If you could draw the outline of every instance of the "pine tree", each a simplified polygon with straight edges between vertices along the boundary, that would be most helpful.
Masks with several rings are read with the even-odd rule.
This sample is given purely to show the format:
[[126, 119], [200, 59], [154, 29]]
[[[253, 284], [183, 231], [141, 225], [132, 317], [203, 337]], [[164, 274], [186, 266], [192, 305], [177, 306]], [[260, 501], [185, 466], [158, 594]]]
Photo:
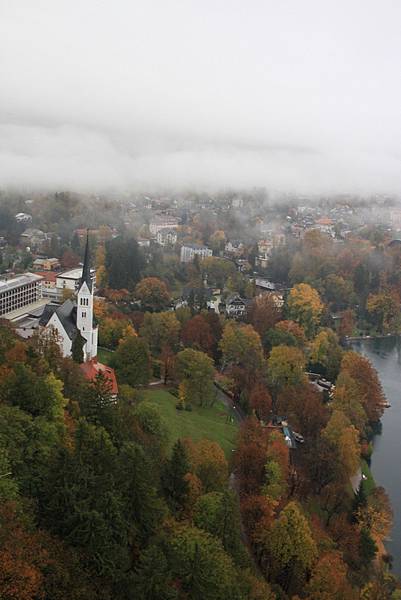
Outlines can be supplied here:
[[71, 351], [72, 355], [72, 359], [77, 363], [80, 364], [84, 362], [84, 358], [83, 347], [86, 341], [83, 337], [79, 331], [78, 331], [72, 343]]
[[190, 471], [190, 465], [185, 447], [179, 439], [174, 446], [171, 458], [167, 464], [163, 473], [163, 486], [169, 503], [172, 509], [176, 512], [182, 511], [185, 507], [186, 502], [188, 497], [189, 487], [188, 481], [185, 479], [185, 475]]

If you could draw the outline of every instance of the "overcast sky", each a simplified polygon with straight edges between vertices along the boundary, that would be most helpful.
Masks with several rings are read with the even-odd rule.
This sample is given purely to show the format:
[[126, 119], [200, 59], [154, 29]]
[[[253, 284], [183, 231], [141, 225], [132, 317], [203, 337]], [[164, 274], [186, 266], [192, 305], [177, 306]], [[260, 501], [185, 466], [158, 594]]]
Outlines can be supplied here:
[[0, 185], [48, 186], [61, 188], [90, 189], [161, 186], [234, 187], [265, 186], [274, 190], [309, 192], [401, 192], [401, 0], [0, 0]]

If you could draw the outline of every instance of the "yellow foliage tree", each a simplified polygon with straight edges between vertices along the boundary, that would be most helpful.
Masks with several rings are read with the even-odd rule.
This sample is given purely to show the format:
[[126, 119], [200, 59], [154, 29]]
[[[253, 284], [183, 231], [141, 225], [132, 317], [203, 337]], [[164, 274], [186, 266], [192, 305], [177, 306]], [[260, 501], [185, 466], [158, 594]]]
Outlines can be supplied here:
[[287, 302], [289, 318], [299, 323], [305, 330], [308, 337], [312, 336], [319, 322], [324, 306], [316, 289], [309, 285], [304, 283], [296, 284], [291, 290]]

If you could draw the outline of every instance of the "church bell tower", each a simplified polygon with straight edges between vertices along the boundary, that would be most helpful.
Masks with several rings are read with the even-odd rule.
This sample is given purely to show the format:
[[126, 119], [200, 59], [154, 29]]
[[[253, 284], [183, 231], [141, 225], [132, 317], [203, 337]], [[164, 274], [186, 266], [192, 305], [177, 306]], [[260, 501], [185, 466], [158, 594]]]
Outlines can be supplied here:
[[90, 269], [89, 233], [89, 232], [87, 229], [86, 244], [82, 274], [77, 293], [77, 316], [76, 325], [82, 337], [86, 341], [83, 347], [84, 361], [91, 360], [97, 356], [97, 346], [98, 330], [93, 321], [93, 305], [94, 287]]

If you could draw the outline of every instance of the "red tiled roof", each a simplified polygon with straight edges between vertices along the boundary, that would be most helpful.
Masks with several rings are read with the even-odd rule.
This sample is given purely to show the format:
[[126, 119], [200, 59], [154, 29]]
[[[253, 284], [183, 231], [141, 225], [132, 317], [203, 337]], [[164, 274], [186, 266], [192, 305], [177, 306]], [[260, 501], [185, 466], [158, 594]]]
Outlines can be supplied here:
[[333, 222], [330, 218], [326, 217], [319, 218], [321, 219], [316, 220], [316, 224], [324, 226], [329, 226], [333, 224]]
[[101, 372], [105, 377], [111, 384], [111, 393], [114, 395], [118, 394], [118, 386], [115, 374], [114, 369], [108, 366], [98, 362], [97, 359], [92, 359], [85, 362], [80, 365], [82, 371], [86, 379], [90, 381], [94, 381], [96, 377]]
[[43, 277], [45, 281], [52, 282], [56, 282], [56, 279], [58, 275], [58, 273], [53, 271], [35, 271], [35, 275], [36, 274]]

